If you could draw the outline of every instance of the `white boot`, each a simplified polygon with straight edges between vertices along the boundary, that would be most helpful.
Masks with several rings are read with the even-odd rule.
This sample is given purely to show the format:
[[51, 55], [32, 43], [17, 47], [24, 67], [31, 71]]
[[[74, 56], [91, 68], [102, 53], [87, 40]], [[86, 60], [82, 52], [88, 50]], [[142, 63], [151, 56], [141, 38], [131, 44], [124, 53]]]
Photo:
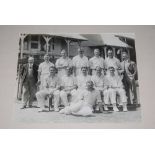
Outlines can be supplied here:
[[108, 109], [107, 105], [104, 105], [104, 110], [107, 111], [108, 111]]
[[59, 110], [58, 106], [55, 106], [54, 104], [54, 110], [55, 112], [59, 112]]
[[65, 112], [65, 110], [63, 109], [59, 111], [60, 114], [64, 114]]
[[116, 105], [117, 104], [113, 104], [113, 110], [116, 112], [120, 111], [119, 110]]
[[95, 111], [99, 111], [100, 109], [98, 108], [100, 108], [98, 104], [97, 106], [96, 104]]
[[123, 103], [123, 112], [127, 112], [128, 111], [127, 106], [127, 104], [125, 103]]

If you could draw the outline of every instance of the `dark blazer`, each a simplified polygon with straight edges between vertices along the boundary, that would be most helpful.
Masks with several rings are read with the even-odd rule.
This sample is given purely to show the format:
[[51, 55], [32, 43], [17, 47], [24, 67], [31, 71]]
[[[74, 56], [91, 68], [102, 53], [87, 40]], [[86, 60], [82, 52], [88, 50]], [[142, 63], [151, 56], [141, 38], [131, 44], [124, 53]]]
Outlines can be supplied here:
[[[21, 68], [20, 72], [20, 76], [22, 84], [24, 83], [28, 73], [28, 69], [29, 65], [28, 64], [24, 64]], [[36, 84], [38, 80], [38, 66], [34, 64], [33, 65], [33, 77], [35, 81]]]

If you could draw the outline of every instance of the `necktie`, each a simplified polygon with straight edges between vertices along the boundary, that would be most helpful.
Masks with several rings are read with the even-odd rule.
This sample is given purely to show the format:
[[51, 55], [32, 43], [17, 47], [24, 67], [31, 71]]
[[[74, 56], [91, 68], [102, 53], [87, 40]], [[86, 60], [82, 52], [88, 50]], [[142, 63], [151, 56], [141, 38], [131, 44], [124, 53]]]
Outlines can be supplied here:
[[30, 64], [29, 67], [29, 75], [32, 75], [32, 64]]
[[32, 64], [29, 64], [29, 69], [32, 69]]
[[125, 63], [127, 61], [124, 61], [124, 72], [126, 72], [126, 68]]

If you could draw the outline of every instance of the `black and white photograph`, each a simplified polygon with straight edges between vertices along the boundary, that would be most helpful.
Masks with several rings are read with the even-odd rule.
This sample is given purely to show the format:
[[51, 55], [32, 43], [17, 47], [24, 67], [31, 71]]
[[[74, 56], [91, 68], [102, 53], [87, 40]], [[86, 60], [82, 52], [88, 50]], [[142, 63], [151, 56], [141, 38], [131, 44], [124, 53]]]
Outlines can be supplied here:
[[118, 155], [144, 154], [145, 151], [149, 155], [154, 154], [155, 124], [155, 96], [154, 92], [155, 76], [155, 42], [154, 1], [137, 1], [133, 0], [127, 1], [120, 0], [116, 1], [112, 0], [105, 1], [101, 0], [92, 1], [50, 0], [41, 1], [31, 0], [24, 1], [16, 0], [12, 1], [6, 0], [1, 2], [0, 17], [0, 138], [1, 154], [30, 155], [49, 155], [53, 154], [60, 155], [92, 155], [97, 154]]
[[141, 105], [139, 91], [138, 71], [136, 53], [136, 37], [134, 33], [101, 33], [95, 34], [81, 33], [65, 33], [67, 34], [45, 32], [47, 31], [43, 29], [38, 33], [20, 33], [18, 42], [19, 51], [17, 55], [16, 93], [15, 106], [15, 120], [19, 122], [28, 123], [76, 123], [100, 123], [98, 124], [110, 123], [141, 122]]

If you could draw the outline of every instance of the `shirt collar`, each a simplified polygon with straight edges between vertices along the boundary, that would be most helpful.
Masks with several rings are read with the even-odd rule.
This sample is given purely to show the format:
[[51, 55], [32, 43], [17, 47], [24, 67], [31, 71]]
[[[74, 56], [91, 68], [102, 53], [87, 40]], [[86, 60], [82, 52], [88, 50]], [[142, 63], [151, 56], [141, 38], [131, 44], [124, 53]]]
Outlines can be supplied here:
[[100, 59], [100, 55], [99, 57], [94, 56], [95, 59]]
[[33, 62], [31, 65], [29, 62], [28, 66], [31, 67], [33, 66]]
[[82, 59], [86, 56], [84, 54], [81, 58], [80, 55], [77, 56]]
[[112, 60], [116, 58], [115, 57], [111, 58], [107, 57], [108, 60]]

